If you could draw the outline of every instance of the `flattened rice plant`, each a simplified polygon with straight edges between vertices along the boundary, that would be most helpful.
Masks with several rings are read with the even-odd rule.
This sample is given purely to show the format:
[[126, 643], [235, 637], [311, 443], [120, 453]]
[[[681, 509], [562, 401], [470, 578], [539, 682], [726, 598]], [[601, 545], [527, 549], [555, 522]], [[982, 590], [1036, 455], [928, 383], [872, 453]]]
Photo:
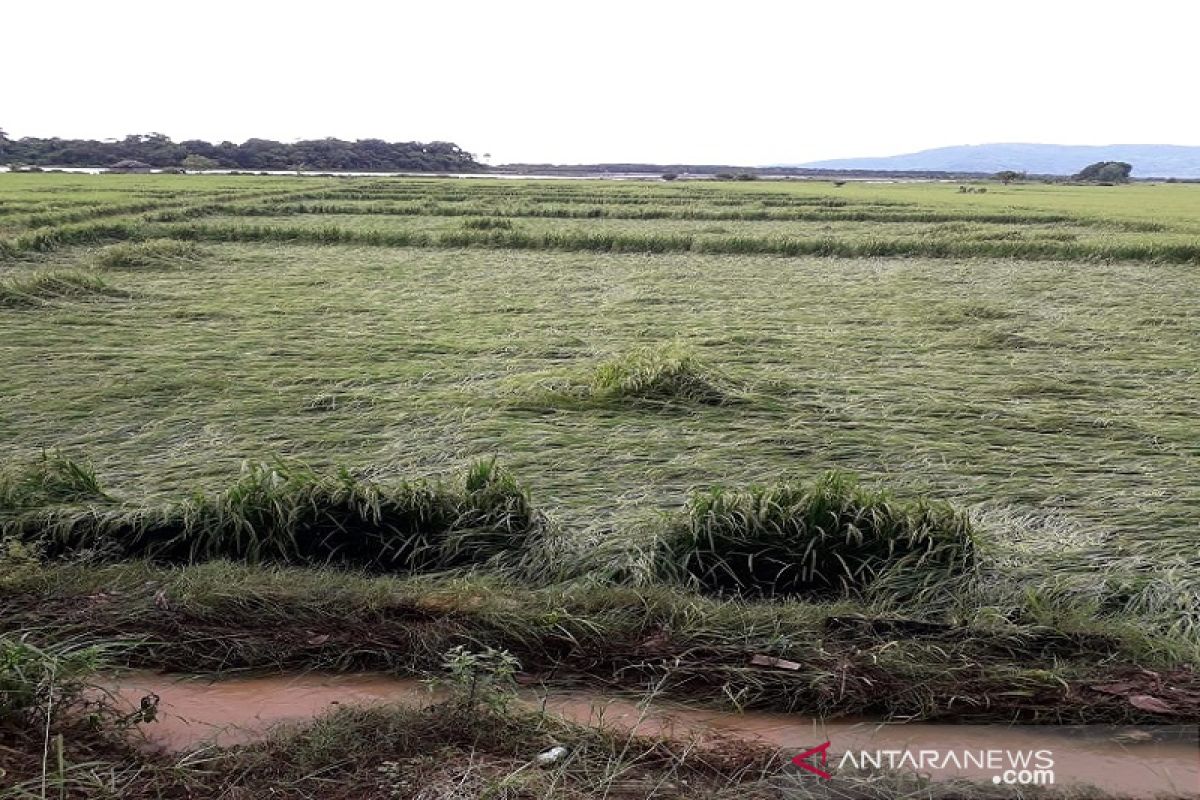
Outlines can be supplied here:
[[97, 267], [109, 270], [140, 270], [178, 268], [195, 262], [203, 256], [203, 250], [193, 242], [181, 241], [169, 239], [156, 239], [144, 242], [117, 244], [104, 249], [96, 259]]
[[95, 297], [118, 296], [123, 293], [108, 284], [97, 275], [79, 270], [54, 270], [37, 272], [31, 275], [20, 275], [0, 280], [0, 308], [36, 308], [54, 301], [84, 300]]

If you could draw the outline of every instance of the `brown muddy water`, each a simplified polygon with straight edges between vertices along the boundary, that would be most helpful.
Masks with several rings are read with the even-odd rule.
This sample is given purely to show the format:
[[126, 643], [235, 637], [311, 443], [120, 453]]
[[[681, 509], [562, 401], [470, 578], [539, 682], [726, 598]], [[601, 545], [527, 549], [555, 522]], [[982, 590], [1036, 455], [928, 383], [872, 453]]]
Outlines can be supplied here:
[[[817, 754], [805, 762], [832, 773], [853, 766], [883, 768], [898, 758], [898, 767], [940, 780], [958, 778], [1019, 784], [1091, 785], [1119, 797], [1148, 798], [1163, 795], [1200, 798], [1200, 748], [1197, 743], [1197, 726], [1143, 727], [1084, 726], [1072, 728], [1046, 726], [886, 724], [865, 720], [828, 722], [795, 714], [701, 709], [655, 699], [648, 703], [575, 691], [529, 690], [522, 693], [521, 702], [580, 724], [677, 739], [734, 738], [772, 746], [791, 756], [829, 742], [824, 766]], [[110, 680], [107, 687], [120, 704], [136, 709], [144, 695], [158, 695], [158, 719], [138, 726], [148, 746], [179, 752], [210, 746], [227, 746], [261, 740], [274, 725], [302, 722], [342, 705], [400, 704], [410, 707], [426, 706], [441, 699], [419, 680], [374, 674], [331, 675], [314, 673], [221, 679], [134, 672]], [[1037, 770], [1049, 762], [1052, 778]]]

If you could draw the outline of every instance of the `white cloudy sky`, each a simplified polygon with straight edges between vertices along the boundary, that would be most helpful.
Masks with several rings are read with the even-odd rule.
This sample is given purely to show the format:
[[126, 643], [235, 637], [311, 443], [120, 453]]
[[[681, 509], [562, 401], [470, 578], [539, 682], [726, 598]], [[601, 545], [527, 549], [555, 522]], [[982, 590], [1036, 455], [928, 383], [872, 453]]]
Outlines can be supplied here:
[[1189, 0], [1114, 2], [1106, 0], [727, 0], [721, 3], [606, 0], [410, 2], [213, 0], [202, 3], [128, 1], [13, 2], [0, 6], [0, 127], [13, 136], [114, 137], [157, 130], [178, 139], [376, 137], [397, 140], [451, 140], [494, 161], [628, 161], [759, 164], [894, 153], [949, 144], [1007, 141], [1200, 144], [1200, 105], [1196, 103], [1198, 4]]

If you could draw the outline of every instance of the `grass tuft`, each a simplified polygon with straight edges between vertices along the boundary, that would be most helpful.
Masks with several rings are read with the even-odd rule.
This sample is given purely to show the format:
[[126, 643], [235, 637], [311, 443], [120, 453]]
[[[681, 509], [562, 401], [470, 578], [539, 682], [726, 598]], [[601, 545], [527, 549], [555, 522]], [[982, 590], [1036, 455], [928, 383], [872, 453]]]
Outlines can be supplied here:
[[39, 728], [53, 723], [86, 704], [84, 694], [96, 672], [106, 664], [109, 647], [64, 641], [38, 646], [26, 635], [0, 635], [0, 735], [36, 734]]

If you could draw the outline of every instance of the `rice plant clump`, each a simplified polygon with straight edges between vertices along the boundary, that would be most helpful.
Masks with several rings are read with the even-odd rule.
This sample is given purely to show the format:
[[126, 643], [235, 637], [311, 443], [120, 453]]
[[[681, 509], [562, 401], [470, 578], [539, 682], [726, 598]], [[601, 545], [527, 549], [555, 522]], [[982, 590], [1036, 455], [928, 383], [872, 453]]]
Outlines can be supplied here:
[[509, 230], [513, 229], [514, 225], [512, 220], [504, 217], [481, 217], [464, 219], [461, 223], [462, 228], [468, 230]]
[[96, 260], [97, 266], [103, 269], [114, 270], [143, 270], [179, 268], [199, 260], [204, 253], [201, 247], [192, 242], [167, 239], [155, 239], [143, 242], [118, 244], [103, 249]]
[[0, 280], [0, 308], [34, 308], [59, 300], [80, 300], [98, 296], [116, 296], [122, 294], [96, 275], [81, 270], [52, 270], [17, 276]]
[[455, 483], [414, 481], [383, 484], [357, 478], [345, 470], [324, 477], [302, 466], [279, 463], [249, 465], [234, 484], [217, 493], [202, 494], [159, 508], [26, 516], [9, 526], [9, 533], [38, 543], [48, 556], [86, 552], [183, 564], [222, 559], [254, 563], [333, 564], [386, 572], [443, 569], [481, 563], [523, 547], [530, 538], [540, 533], [546, 522], [514, 478], [489, 460], [475, 464]]
[[655, 555], [657, 573], [664, 578], [690, 583], [703, 592], [720, 595], [825, 597], [869, 594], [873, 584], [886, 579], [888, 594], [917, 594], [942, 581], [972, 573], [976, 560], [975, 536], [966, 516], [947, 504], [923, 500], [901, 501], [884, 491], [864, 488], [851, 476], [828, 472], [809, 484], [784, 483], [733, 491], [718, 489], [693, 494], [685, 511], [666, 529]]
[[681, 345], [673, 343], [668, 345], [635, 349], [600, 364], [593, 373], [587, 393], [594, 399], [603, 400], [629, 399], [661, 402], [682, 401], [716, 405], [731, 401], [733, 395], [722, 379], [705, 366], [697, 357]]
[[43, 453], [40, 461], [21, 467], [11, 467], [0, 473], [0, 514], [43, 506], [91, 501], [105, 501], [109, 499], [90, 464], [78, 462], [57, 451]]

